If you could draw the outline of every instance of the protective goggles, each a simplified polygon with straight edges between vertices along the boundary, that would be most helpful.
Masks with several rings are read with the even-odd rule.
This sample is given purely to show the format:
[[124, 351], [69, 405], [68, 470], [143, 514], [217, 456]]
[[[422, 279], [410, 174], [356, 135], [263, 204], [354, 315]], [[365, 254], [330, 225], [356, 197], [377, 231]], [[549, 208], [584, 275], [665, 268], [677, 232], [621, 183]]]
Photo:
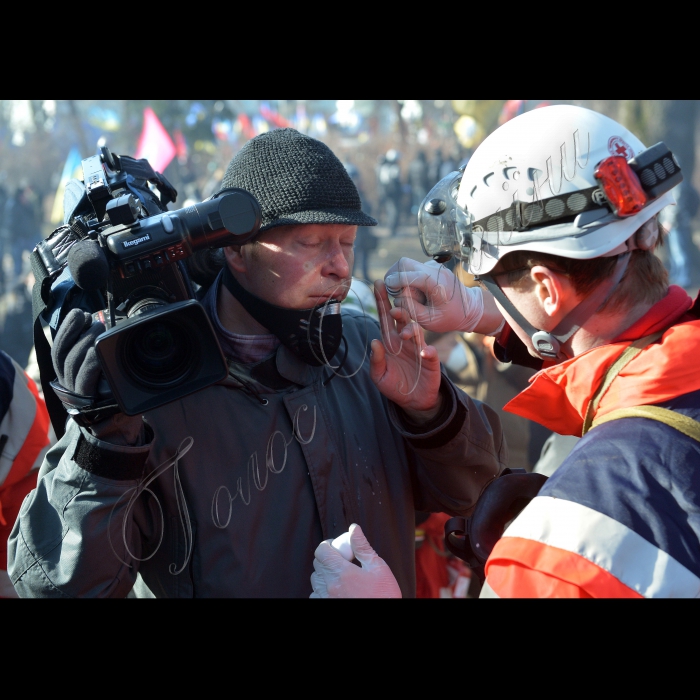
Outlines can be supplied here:
[[[621, 156], [611, 156], [599, 162], [593, 173], [598, 184], [589, 188], [527, 203], [516, 200], [506, 209], [477, 220], [456, 203], [463, 169], [453, 172], [437, 183], [424, 199], [418, 214], [418, 223], [421, 243], [424, 253], [438, 262], [445, 262], [454, 256], [466, 262], [473, 256], [489, 246], [510, 245], [551, 238], [562, 238], [561, 230], [546, 231], [548, 226], [573, 222], [574, 226], [581, 227], [610, 211], [616, 218], [624, 219], [639, 212], [651, 201], [669, 191], [683, 180], [683, 176], [676, 158], [662, 141], [629, 160]], [[587, 211], [596, 216], [586, 216]]]

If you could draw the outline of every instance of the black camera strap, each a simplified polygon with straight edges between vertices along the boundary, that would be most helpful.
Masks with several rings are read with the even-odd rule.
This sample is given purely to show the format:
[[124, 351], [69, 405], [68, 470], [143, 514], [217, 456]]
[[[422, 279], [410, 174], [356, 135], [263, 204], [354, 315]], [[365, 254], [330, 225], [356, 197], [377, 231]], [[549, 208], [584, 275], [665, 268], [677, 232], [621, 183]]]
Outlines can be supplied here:
[[64, 434], [68, 415], [63, 404], [56, 394], [51, 386], [51, 382], [57, 379], [51, 356], [51, 347], [45, 335], [41, 320], [41, 315], [47, 308], [47, 303], [50, 297], [50, 289], [55, 275], [49, 275], [36, 248], [31, 254], [30, 259], [35, 281], [32, 292], [33, 339], [37, 362], [39, 369], [41, 387], [44, 395], [44, 399], [54, 431], [59, 440]]

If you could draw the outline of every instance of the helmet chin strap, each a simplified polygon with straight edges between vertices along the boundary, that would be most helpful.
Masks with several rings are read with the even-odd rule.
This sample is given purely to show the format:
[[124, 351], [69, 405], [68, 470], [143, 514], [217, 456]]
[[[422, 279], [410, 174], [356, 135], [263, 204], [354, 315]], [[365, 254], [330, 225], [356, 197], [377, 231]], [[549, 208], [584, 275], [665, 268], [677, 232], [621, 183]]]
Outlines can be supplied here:
[[583, 324], [601, 308], [610, 297], [622, 278], [629, 262], [630, 253], [619, 255], [612, 275], [597, 287], [593, 293], [583, 300], [567, 314], [557, 326], [550, 332], [536, 329], [527, 321], [506, 296], [490, 274], [479, 275], [479, 279], [514, 320], [531, 338], [535, 351], [544, 359], [556, 359], [563, 360], [567, 359], [560, 347], [566, 342], [581, 328]]

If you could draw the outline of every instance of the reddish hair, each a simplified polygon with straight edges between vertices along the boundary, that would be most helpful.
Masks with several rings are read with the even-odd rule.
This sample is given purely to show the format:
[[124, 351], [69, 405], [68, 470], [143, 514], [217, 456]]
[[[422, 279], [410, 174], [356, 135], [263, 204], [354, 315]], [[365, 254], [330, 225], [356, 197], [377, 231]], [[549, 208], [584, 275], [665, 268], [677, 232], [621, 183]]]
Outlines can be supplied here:
[[[612, 275], [619, 256], [601, 257], [584, 260], [579, 260], [550, 254], [531, 251], [515, 251], [504, 255], [495, 269], [497, 274], [501, 272], [508, 273], [508, 281], [511, 286], [522, 289], [533, 284], [528, 273], [534, 266], [542, 265], [567, 276], [578, 296], [587, 296], [604, 280]], [[660, 226], [659, 236], [653, 250], [637, 250], [632, 251], [627, 269], [620, 283], [602, 308], [608, 312], [624, 310], [642, 302], [653, 304], [665, 298], [668, 288], [668, 274], [660, 259], [653, 252], [656, 247], [662, 245], [666, 231]]]

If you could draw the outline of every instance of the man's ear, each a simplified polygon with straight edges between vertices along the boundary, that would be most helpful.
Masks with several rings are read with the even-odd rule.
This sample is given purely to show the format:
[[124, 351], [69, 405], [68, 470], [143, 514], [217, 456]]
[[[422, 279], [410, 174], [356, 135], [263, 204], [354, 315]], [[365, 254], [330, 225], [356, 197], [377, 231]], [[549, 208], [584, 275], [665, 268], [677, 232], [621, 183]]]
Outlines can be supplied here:
[[223, 248], [227, 264], [232, 270], [243, 273], [247, 272], [248, 267], [247, 262], [248, 258], [243, 251], [243, 246], [239, 245], [234, 245]]
[[577, 296], [568, 277], [557, 271], [542, 265], [536, 265], [531, 268], [530, 273], [531, 278], [535, 284], [535, 294], [544, 312], [551, 317], [555, 317], [563, 310], [568, 311], [571, 300]]

